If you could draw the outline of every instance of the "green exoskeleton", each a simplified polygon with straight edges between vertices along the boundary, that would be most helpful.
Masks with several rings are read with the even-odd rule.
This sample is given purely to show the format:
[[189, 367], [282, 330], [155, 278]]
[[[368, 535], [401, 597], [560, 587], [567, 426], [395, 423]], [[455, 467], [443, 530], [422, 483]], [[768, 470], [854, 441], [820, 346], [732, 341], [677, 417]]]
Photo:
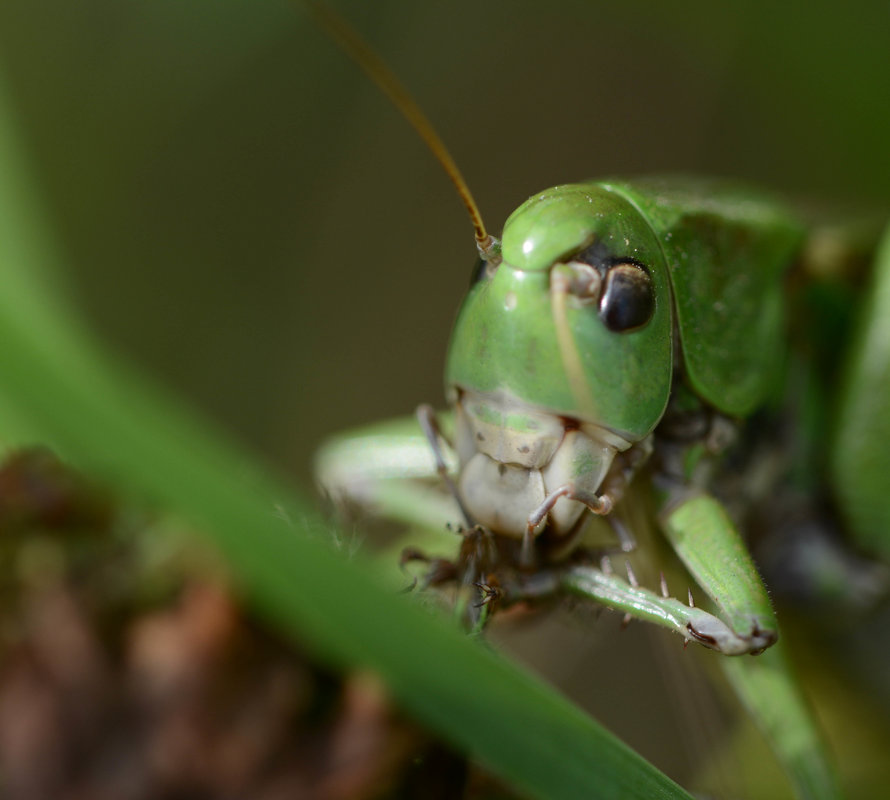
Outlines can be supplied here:
[[[738, 525], [738, 507], [757, 505], [789, 483], [796, 459], [762, 459], [760, 446], [788, 423], [800, 409], [812, 410], [807, 387], [788, 403], [789, 374], [807, 361], [806, 346], [789, 349], [789, 324], [801, 305], [799, 287], [821, 272], [825, 286], [842, 277], [847, 261], [830, 253], [862, 252], [857, 242], [827, 248], [796, 214], [769, 196], [734, 184], [686, 179], [607, 180], [558, 186], [531, 197], [507, 219], [500, 243], [487, 236], [459, 175], [420, 113], [374, 56], [352, 40], [345, 47], [396, 100], [440, 157], [471, 209], [481, 256], [453, 330], [444, 374], [450, 411], [440, 414], [422, 405], [416, 419], [391, 421], [340, 436], [322, 447], [316, 464], [319, 481], [330, 494], [420, 529], [456, 528], [463, 538], [449, 557], [430, 560], [426, 584], [457, 583], [465, 588], [463, 608], [474, 621], [500, 605], [562, 593], [582, 594], [634, 618], [655, 622], [724, 655], [763, 654], [756, 659], [725, 659], [729, 677], [804, 797], [838, 797], [817, 731], [783, 659], [776, 616]], [[833, 428], [825, 427], [825, 403], [805, 426], [806, 453], [827, 459], [832, 478], [819, 477], [821, 465], [803, 482], [812, 494], [830, 490], [844, 525], [861, 541], [886, 552], [890, 520], [887, 398], [890, 394], [890, 336], [882, 309], [890, 308], [890, 245], [884, 245], [876, 260], [876, 283], [853, 344], [842, 348], [848, 365]], [[696, 585], [710, 598], [710, 611], [672, 597], [663, 576], [658, 592], [639, 585], [629, 566], [626, 580], [582, 540], [592, 515], [612, 523], [617, 550], [632, 552], [636, 546], [632, 519], [642, 513], [654, 518]], [[836, 381], [832, 370], [803, 366], [803, 386]], [[315, 10], [340, 43], [353, 34]], [[755, 416], [773, 421], [744, 427]], [[426, 558], [414, 549], [405, 558]], [[754, 470], [756, 480], [739, 479]]]
[[[447, 363], [446, 386], [456, 411], [455, 444], [460, 464], [457, 491], [472, 518], [491, 531], [524, 539], [520, 562], [534, 561], [530, 542], [562, 552], [583, 525], [583, 510], [609, 514], [654, 448], [657, 430], [677, 430], [681, 420], [695, 429], [683, 433], [656, 470], [661, 492], [658, 514], [672, 544], [705, 591], [725, 613], [729, 629], [688, 619], [684, 626], [692, 638], [727, 653], [757, 652], [775, 641], [776, 627], [767, 595], [731, 523], [695, 477], [695, 458], [720, 447], [725, 415], [744, 416], [763, 403], [776, 376], [781, 335], [781, 289], [777, 278], [802, 237], [799, 228], [766, 200], [727, 189], [653, 182], [603, 182], [556, 187], [532, 198], [513, 214], [505, 226], [499, 266], [483, 268], [457, 320]], [[668, 405], [672, 393], [685, 401]], [[621, 609], [634, 614], [634, 600]]]
[[[507, 220], [500, 245], [477, 265], [472, 286], [455, 325], [447, 359], [446, 390], [454, 412], [453, 441], [444, 443], [430, 409], [421, 408], [422, 431], [382, 439], [371, 431], [376, 456], [359, 436], [333, 443], [319, 455], [321, 483], [337, 492], [385, 504], [416, 522], [418, 515], [394, 500], [395, 484], [434, 476], [437, 462], [455, 501], [449, 521], [491, 533], [495, 556], [473, 556], [473, 582], [495, 583], [499, 601], [519, 600], [560, 587], [593, 594], [620, 611], [673, 627], [689, 638], [727, 654], [757, 653], [776, 641], [777, 626], [765, 588], [730, 517], [709, 491], [709, 470], [732, 437], [732, 422], [763, 406], [780, 380], [784, 342], [783, 275], [803, 244], [804, 229], [777, 204], [750, 191], [714, 183], [640, 180], [583, 183], [556, 187], [531, 198]], [[643, 469], [656, 488], [659, 522], [678, 555], [720, 612], [719, 618], [576, 561], [571, 554], [590, 512], [612, 519], [626, 489]], [[426, 451], [426, 475], [389, 472], [384, 464], [422, 463]], [[616, 523], [624, 550], [633, 548], [633, 532]]]
[[[556, 187], [532, 197], [507, 219], [500, 245], [480, 260], [453, 332], [447, 359], [446, 390], [453, 410], [440, 418], [423, 405], [416, 420], [392, 421], [329, 441], [317, 458], [318, 479], [329, 492], [416, 527], [458, 526], [465, 539], [453, 559], [432, 559], [427, 583], [456, 582], [470, 592], [463, 608], [470, 611], [561, 593], [583, 594], [631, 617], [658, 623], [727, 656], [764, 653], [755, 660], [724, 659], [726, 672], [804, 797], [838, 797], [814, 723], [786, 665], [770, 600], [736, 524], [721, 500], [746, 503], [779, 491], [783, 478], [770, 478], [758, 492], [732, 490], [738, 470], [759, 469], [758, 458], [750, 455], [743, 421], [765, 407], [782, 418], [788, 356], [786, 283], [793, 268], [806, 260], [807, 232], [794, 215], [765, 196], [727, 184], [686, 180], [638, 180], [583, 183]], [[878, 262], [878, 286], [852, 350], [837, 430], [847, 444], [834, 458], [834, 488], [854, 533], [878, 546], [887, 529], [887, 437], [869, 436], [875, 417], [861, 406], [886, 402], [889, 358], [880, 301], [890, 289], [890, 248], [884, 247]], [[712, 601], [714, 613], [671, 596], [663, 579], [659, 592], [638, 585], [631, 570], [626, 580], [595, 559], [579, 538], [592, 514], [613, 520], [621, 550], [632, 551], [634, 532], [624, 521], [629, 507], [647, 494], [664, 535], [696, 583]], [[809, 433], [827, 441], [829, 433], [817, 427]]]

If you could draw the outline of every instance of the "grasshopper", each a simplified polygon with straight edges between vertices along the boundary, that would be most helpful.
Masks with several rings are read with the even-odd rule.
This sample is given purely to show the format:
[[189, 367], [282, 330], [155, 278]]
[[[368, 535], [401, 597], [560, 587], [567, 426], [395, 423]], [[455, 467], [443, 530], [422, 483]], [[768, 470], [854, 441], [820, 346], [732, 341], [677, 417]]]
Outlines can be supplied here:
[[[777, 617], [737, 521], [736, 506], [761, 502], [765, 491], [740, 488], [732, 475], [759, 465], [752, 442], [770, 438], [760, 419], [794, 420], [799, 398], [784, 403], [796, 365], [806, 364], [806, 337], [788, 335], [806, 302], [800, 289], [825, 276], [827, 249], [830, 280], [844, 280], [849, 254], [863, 250], [855, 236], [833, 248], [823, 248], [825, 233], [765, 192], [729, 182], [683, 178], [612, 179], [556, 186], [530, 197], [506, 221], [500, 241], [489, 236], [462, 179], [430, 126], [393, 76], [339, 22], [321, 21], [395, 101], [438, 155], [466, 203], [475, 228], [479, 256], [448, 347], [444, 380], [449, 410], [441, 414], [422, 404], [415, 419], [391, 421], [341, 435], [322, 446], [315, 465], [319, 481], [329, 494], [417, 528], [455, 527], [463, 536], [455, 557], [431, 559], [413, 547], [404, 558], [430, 562], [425, 584], [463, 586], [462, 612], [478, 627], [496, 607], [567, 593], [581, 594], [633, 618], [656, 623], [725, 656], [756, 655], [760, 658], [726, 667], [732, 683], [770, 739], [801, 796], [838, 796], [817, 731], [781, 652]], [[808, 429], [829, 464], [829, 477], [810, 475], [810, 492], [832, 491], [842, 525], [863, 545], [886, 553], [888, 546], [890, 453], [886, 449], [890, 363], [881, 302], [890, 288], [890, 243], [874, 248], [873, 291], [847, 347], [835, 431]], [[616, 535], [615, 549], [628, 554], [637, 547], [627, 505], [639, 502], [641, 488], [667, 542], [711, 605], [708, 610], [672, 597], [663, 578], [658, 592], [642, 587], [629, 567], [627, 581], [583, 541], [591, 515], [609, 522]], [[805, 365], [807, 380], [836, 392], [833, 372]], [[767, 494], [781, 495], [787, 478], [778, 473], [765, 483]]]

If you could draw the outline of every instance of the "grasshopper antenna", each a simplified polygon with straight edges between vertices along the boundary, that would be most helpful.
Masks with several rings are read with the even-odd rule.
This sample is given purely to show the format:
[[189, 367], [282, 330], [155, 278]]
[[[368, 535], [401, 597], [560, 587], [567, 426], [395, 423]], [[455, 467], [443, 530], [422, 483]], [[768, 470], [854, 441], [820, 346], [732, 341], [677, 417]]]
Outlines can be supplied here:
[[343, 51], [349, 58], [353, 60], [390, 100], [426, 144], [455, 187], [471, 219], [479, 252], [483, 259], [495, 265], [500, 262], [499, 242], [487, 232], [478, 208], [466, 182], [447, 148], [422, 110], [401, 82], [383, 61], [347, 22], [332, 9], [314, 0], [301, 0], [314, 20]]

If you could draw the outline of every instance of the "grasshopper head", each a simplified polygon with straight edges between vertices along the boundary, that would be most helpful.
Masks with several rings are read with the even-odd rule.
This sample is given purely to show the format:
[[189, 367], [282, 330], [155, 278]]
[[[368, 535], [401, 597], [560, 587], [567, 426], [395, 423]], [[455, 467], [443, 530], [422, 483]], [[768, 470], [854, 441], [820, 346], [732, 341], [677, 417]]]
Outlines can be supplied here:
[[657, 237], [639, 211], [624, 198], [595, 183], [558, 186], [529, 199], [507, 220], [502, 241], [502, 262], [495, 268], [478, 269], [475, 281], [456, 322], [447, 363], [446, 380], [450, 393], [466, 391], [513, 396], [526, 406], [603, 428], [630, 442], [639, 441], [653, 429], [664, 411], [671, 385], [671, 298], [667, 267]]

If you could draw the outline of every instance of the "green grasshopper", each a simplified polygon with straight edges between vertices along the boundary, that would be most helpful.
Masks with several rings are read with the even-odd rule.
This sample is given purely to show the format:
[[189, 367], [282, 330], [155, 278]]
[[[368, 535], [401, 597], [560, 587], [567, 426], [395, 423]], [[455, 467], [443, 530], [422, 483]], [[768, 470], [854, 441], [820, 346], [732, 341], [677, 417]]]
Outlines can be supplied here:
[[[473, 568], [472, 581], [480, 581], [504, 561], [521, 571], [561, 563], [584, 527], [586, 511], [608, 516], [638, 473], [655, 453], [660, 463], [653, 478], [661, 486], [658, 516], [678, 555], [727, 620], [639, 589], [615, 576], [597, 575], [614, 609], [647, 619], [653, 613], [688, 637], [727, 654], [755, 653], [775, 642], [777, 627], [767, 593], [733, 523], [697, 476], [700, 461], [719, 454], [728, 418], [746, 416], [766, 400], [780, 365], [782, 326], [780, 274], [802, 239], [801, 228], [768, 200], [711, 185], [708, 193], [666, 182], [606, 182], [560, 186], [532, 197], [508, 219], [501, 244], [476, 266], [474, 282], [456, 323], [447, 360], [446, 386], [454, 411], [454, 442], [445, 444], [430, 410], [422, 406], [417, 434], [377, 441], [389, 462], [418, 462], [429, 451], [427, 475], [410, 475], [412, 480], [450, 475], [446, 464], [456, 459], [458, 466], [451, 488], [457, 523], [490, 532], [496, 554]], [[321, 482], [358, 497], [354, 487], [390, 477], [372, 474], [378, 458], [352, 437], [321, 453]], [[553, 579], [571, 583], [590, 573], [571, 566]], [[510, 601], [541, 589], [515, 587]], [[361, 460], [352, 476], [348, 452], [354, 449]], [[516, 583], [498, 575], [499, 584]]]
[[[422, 405], [415, 420], [397, 420], [342, 435], [323, 446], [316, 461], [319, 481], [329, 493], [420, 529], [455, 526], [464, 538], [456, 558], [432, 560], [426, 584], [456, 583], [466, 589], [462, 607], [476, 625], [498, 606], [565, 593], [583, 594], [631, 618], [655, 622], [726, 656], [767, 654], [726, 667], [736, 689], [770, 738], [802, 796], [838, 796], [815, 728], [776, 643], [780, 632], [770, 600], [735, 520], [735, 507], [780, 494], [789, 481], [780, 470], [757, 492], [736, 480], [740, 471], [759, 468], [758, 448], [776, 428], [749, 423], [766, 417], [786, 423], [806, 405], [808, 393], [790, 390], [789, 372], [802, 365], [805, 386], [835, 381], [831, 370], [807, 365], [806, 346], [789, 352], [788, 322], [807, 308], [806, 286], [841, 281], [860, 243], [809, 229], [799, 216], [764, 193], [727, 183], [682, 179], [636, 179], [564, 184], [532, 196], [508, 218], [500, 242], [487, 235], [470, 198], [480, 256], [451, 338], [444, 379], [451, 411], [441, 415]], [[890, 331], [884, 331], [884, 309], [890, 307], [890, 243], [884, 242], [875, 261], [874, 289], [849, 347], [834, 432], [813, 424], [805, 433], [829, 461], [830, 483], [812, 471], [805, 482], [812, 493], [831, 487], [845, 527], [861, 542], [885, 553], [890, 543], [889, 454]], [[636, 547], [628, 510], [643, 503], [715, 612], [672, 598], [663, 577], [659, 593], [640, 586], [629, 567], [626, 581], [582, 541], [591, 515], [612, 522], [619, 551], [632, 552]], [[391, 94], [396, 80], [354, 42], [346, 47]], [[446, 155], [447, 169], [467, 200], [468, 193]], [[396, 102], [412, 118], [420, 113], [404, 96]], [[442, 153], [437, 137], [424, 128], [422, 136]], [[429, 558], [411, 549], [405, 559]], [[333, 36], [345, 38], [335, 22]]]
[[[688, 638], [728, 655], [760, 652], [776, 640], [777, 627], [768, 596], [730, 514], [709, 490], [738, 424], [770, 401], [785, 384], [785, 272], [803, 253], [807, 232], [795, 216], [765, 195], [715, 182], [664, 179], [596, 182], [555, 187], [531, 198], [507, 219], [502, 242], [475, 267], [473, 284], [456, 322], [447, 360], [446, 386], [454, 411], [454, 442], [446, 442], [429, 407], [421, 406], [418, 422], [389, 423], [331, 441], [319, 454], [318, 470], [322, 485], [391, 516], [422, 525], [455, 521], [490, 534], [496, 553], [471, 576], [479, 579], [500, 563], [528, 571], [565, 563], [583, 528], [587, 511], [610, 516], [641, 469], [657, 491], [657, 518], [674, 550], [724, 619], [642, 590], [613, 575], [597, 574], [592, 593], [619, 611], [677, 629]], [[882, 462], [888, 457], [860, 405], [885, 398], [886, 370], [874, 369], [873, 354], [884, 346], [879, 303], [887, 268], [884, 254], [877, 288], [853, 355], [837, 433], [848, 445], [834, 450], [834, 485], [856, 535], [879, 548], [888, 525]], [[552, 579], [577, 590], [592, 573], [571, 561], [550, 571]], [[439, 475], [449, 487], [452, 503], [435, 501], [417, 485]], [[554, 587], [540, 578], [505, 599], [520, 600]], [[634, 549], [622, 525], [616, 526], [625, 551]], [[863, 475], [852, 467], [857, 463], [876, 465]]]

